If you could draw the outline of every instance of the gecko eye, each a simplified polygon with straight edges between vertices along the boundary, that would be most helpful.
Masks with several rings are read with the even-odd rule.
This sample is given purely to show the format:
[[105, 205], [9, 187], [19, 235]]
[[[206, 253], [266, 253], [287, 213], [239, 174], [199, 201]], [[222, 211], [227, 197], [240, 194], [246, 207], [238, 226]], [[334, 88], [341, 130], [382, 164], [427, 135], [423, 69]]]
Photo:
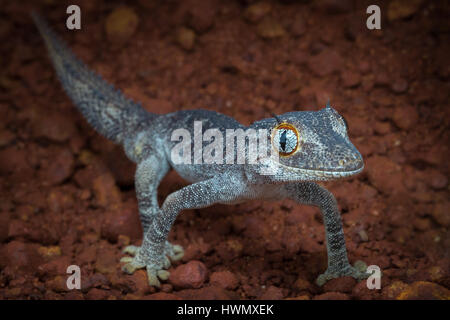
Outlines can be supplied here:
[[274, 146], [281, 156], [289, 156], [296, 152], [298, 149], [300, 142], [298, 130], [292, 125], [287, 123], [282, 123], [277, 126], [274, 129], [273, 135], [272, 142]]

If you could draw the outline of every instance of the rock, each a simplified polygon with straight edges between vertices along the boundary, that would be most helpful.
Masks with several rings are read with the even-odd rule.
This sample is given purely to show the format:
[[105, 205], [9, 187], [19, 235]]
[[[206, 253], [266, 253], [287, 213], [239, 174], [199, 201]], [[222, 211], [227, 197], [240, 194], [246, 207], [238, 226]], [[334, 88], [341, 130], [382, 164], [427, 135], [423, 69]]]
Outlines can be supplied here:
[[110, 283], [108, 279], [105, 275], [98, 273], [96, 273], [88, 277], [83, 277], [82, 275], [81, 282], [81, 291], [86, 293], [89, 289], [99, 287], [104, 287], [109, 286]]
[[264, 238], [267, 233], [269, 232], [268, 229], [267, 225], [264, 220], [260, 217], [252, 216], [247, 216], [249, 217], [245, 217], [244, 223], [245, 229], [244, 234], [246, 237], [255, 239]]
[[349, 127], [349, 132], [351, 136], [357, 137], [368, 136], [372, 136], [373, 134], [373, 130], [372, 126], [368, 125], [369, 119], [357, 116], [351, 115], [347, 116], [346, 115], [346, 120]]
[[72, 194], [69, 193], [65, 190], [56, 189], [51, 189], [53, 190], [48, 194], [47, 201], [48, 208], [52, 211], [50, 212], [59, 213], [69, 208], [73, 207], [75, 201]]
[[187, 11], [188, 15], [188, 25], [196, 31], [200, 33], [204, 33], [212, 27], [214, 23], [218, 5], [216, 1], [211, 0], [207, 1], [201, 0], [188, 0], [187, 4], [189, 7]]
[[95, 271], [105, 275], [107, 274], [111, 274], [116, 272], [116, 263], [115, 253], [112, 249], [100, 248], [99, 248], [97, 252], [97, 257], [95, 265]]
[[427, 271], [430, 277], [431, 281], [436, 282], [445, 285], [446, 287], [445, 282], [449, 283], [448, 282], [450, 279], [450, 270], [449, 266], [450, 262], [446, 261], [448, 262], [446, 264], [445, 260], [441, 262], [441, 265], [435, 265], [427, 269]]
[[8, 237], [11, 238], [28, 238], [29, 235], [31, 231], [28, 224], [24, 221], [18, 219], [14, 219], [10, 221], [8, 231]]
[[16, 137], [11, 131], [5, 129], [1, 129], [0, 132], [0, 148], [6, 147], [14, 141]]
[[221, 300], [238, 299], [238, 295], [226, 290], [222, 288], [215, 286], [210, 286], [198, 289], [187, 289], [175, 292], [177, 296], [183, 299], [192, 300]]
[[415, 107], [411, 106], [398, 106], [400, 107], [396, 107], [393, 114], [392, 119], [394, 121], [395, 125], [401, 129], [406, 130], [414, 129], [417, 124], [419, 120], [419, 116], [417, 112]]
[[59, 275], [48, 281], [45, 284], [48, 289], [58, 293], [63, 292], [69, 291], [66, 281], [67, 280], [66, 277], [64, 277]]
[[263, 1], [251, 5], [246, 8], [244, 12], [244, 18], [250, 22], [255, 23], [259, 21], [271, 11], [271, 4], [267, 2]]
[[377, 190], [386, 194], [395, 194], [400, 193], [405, 191], [405, 188], [403, 184], [403, 176], [400, 167], [395, 163], [387, 157], [375, 155], [371, 157], [366, 160], [367, 174], [370, 182]]
[[38, 248], [38, 253], [43, 257], [47, 259], [50, 259], [56, 257], [61, 256], [61, 248], [58, 246], [50, 246], [48, 247], [42, 246]]
[[76, 129], [74, 121], [70, 117], [63, 115], [59, 113], [47, 113], [42, 111], [40, 115], [33, 119], [31, 127], [35, 138], [42, 138], [50, 140], [54, 142], [64, 142], [76, 134]]
[[87, 264], [91, 263], [95, 261], [97, 255], [97, 251], [96, 247], [92, 246], [86, 246], [77, 256], [77, 260], [80, 265]]
[[4, 175], [12, 173], [17, 173], [25, 177], [29, 177], [33, 175], [33, 170], [28, 162], [28, 157], [27, 153], [25, 149], [20, 149], [15, 146], [12, 146], [5, 149], [0, 150], [0, 174]]
[[377, 297], [374, 296], [377, 295], [379, 290], [375, 290], [369, 289], [367, 287], [367, 282], [363, 280], [355, 285], [353, 288], [352, 293], [352, 297], [356, 299], [363, 300], [373, 300]]
[[145, 270], [136, 270], [132, 275], [128, 276], [128, 277], [132, 283], [134, 293], [142, 296], [146, 294], [150, 291], [150, 287], [148, 283], [148, 279], [147, 274]]
[[73, 155], [70, 149], [65, 148], [65, 149], [54, 151], [56, 152], [51, 152], [51, 159], [48, 159], [41, 164], [41, 169], [39, 173], [42, 181], [44, 181], [51, 186], [60, 184], [70, 177], [73, 173], [75, 162]]
[[314, 300], [350, 300], [350, 298], [347, 294], [336, 292], [328, 292], [323, 294], [315, 296], [313, 299]]
[[238, 257], [243, 253], [243, 248], [244, 250], [243, 244], [237, 239], [230, 239], [225, 242], [220, 243], [216, 248], [217, 253], [223, 261], [230, 261]]
[[285, 300], [310, 300], [310, 297], [307, 295], [299, 295], [301, 296], [297, 296], [292, 298], [288, 298]]
[[44, 264], [39, 265], [38, 270], [39, 276], [45, 278], [58, 276], [56, 275], [67, 275], [67, 267], [71, 265], [71, 258], [67, 256], [60, 256]]
[[435, 204], [432, 211], [432, 216], [437, 223], [444, 227], [449, 227], [450, 225], [450, 202], [446, 201], [447, 202], [440, 202]]
[[202, 237], [196, 241], [189, 243], [185, 249], [185, 251], [184, 255], [182, 259], [183, 262], [187, 262], [193, 260], [197, 260], [199, 259], [212, 250], [212, 249], [209, 243], [204, 241]]
[[213, 284], [217, 285], [225, 289], [229, 289], [233, 290], [234, 289], [238, 286], [239, 282], [235, 275], [232, 272], [228, 271], [219, 271], [217, 272], [213, 272], [210, 277], [210, 283]]
[[102, 226], [101, 232], [102, 236], [111, 242], [116, 243], [118, 240], [120, 235], [124, 235], [128, 237], [133, 241], [140, 239], [142, 235], [142, 228], [140, 223], [139, 214], [137, 208], [122, 207], [116, 210], [109, 211], [105, 216]]
[[346, 70], [342, 72], [341, 77], [342, 83], [344, 87], [349, 88], [355, 87], [359, 85], [361, 82], [361, 78], [359, 74], [359, 73], [354, 72], [347, 70]]
[[110, 295], [108, 291], [95, 288], [93, 288], [85, 295], [86, 299], [91, 300], [104, 300]]
[[305, 34], [307, 30], [306, 22], [302, 15], [297, 15], [295, 18], [294, 22], [291, 24], [290, 29], [290, 33], [294, 36], [299, 37]]
[[313, 3], [314, 8], [327, 13], [332, 14], [338, 14], [350, 12], [353, 8], [353, 2], [350, 0], [315, 0]]
[[392, 21], [409, 17], [416, 13], [419, 9], [423, 1], [424, 0], [394, 0], [389, 3], [388, 10], [387, 14], [389, 21]]
[[391, 132], [392, 130], [392, 128], [390, 122], [384, 121], [378, 121], [374, 123], [374, 131], [379, 135], [385, 135]]
[[399, 94], [404, 93], [407, 91], [408, 87], [408, 83], [405, 79], [401, 78], [394, 81], [391, 85], [391, 89], [394, 93]]
[[117, 242], [120, 248], [126, 247], [126, 246], [130, 245], [131, 241], [131, 240], [128, 236], [124, 235], [119, 235], [117, 239]]
[[434, 283], [425, 281], [417, 281], [408, 286], [398, 295], [396, 299], [401, 300], [450, 300], [450, 291], [444, 287]]
[[350, 277], [341, 277], [339, 278], [333, 279], [327, 282], [323, 287], [324, 291], [327, 292], [334, 292], [351, 293], [357, 282], [354, 278]]
[[67, 300], [84, 300], [84, 296], [83, 295], [80, 291], [76, 290], [72, 290], [70, 291], [64, 295], [64, 299]]
[[413, 224], [416, 229], [421, 231], [425, 231], [431, 228], [432, 224], [431, 220], [427, 218], [416, 218], [413, 220]]
[[8, 237], [9, 228], [10, 218], [10, 213], [8, 212], [0, 212], [0, 243], [4, 242]]
[[182, 28], [179, 28], [176, 34], [176, 40], [179, 45], [184, 49], [189, 51], [193, 49], [195, 44], [196, 39], [196, 35], [194, 31], [190, 29], [185, 27], [180, 27]]
[[0, 255], [0, 268], [4, 268], [7, 266], [11, 267], [14, 271], [24, 271], [32, 273], [32, 274], [36, 272], [38, 267], [42, 262], [43, 259], [38, 255], [36, 245], [32, 245], [19, 241], [14, 240], [3, 246]]
[[139, 18], [136, 14], [133, 9], [125, 6], [114, 9], [107, 17], [105, 24], [105, 29], [108, 40], [113, 43], [122, 45], [127, 42], [130, 37], [134, 34], [138, 26], [139, 22]]
[[179, 266], [170, 274], [169, 281], [174, 287], [186, 289], [187, 288], [199, 288], [203, 285], [207, 278], [207, 274], [208, 272], [206, 266], [202, 262], [193, 260], [187, 263]]
[[329, 75], [337, 71], [341, 68], [343, 64], [343, 60], [341, 56], [337, 51], [332, 49], [328, 50], [325, 50], [309, 59], [308, 64], [309, 67], [317, 76], [322, 77]]
[[294, 288], [299, 291], [303, 291], [308, 290], [311, 288], [311, 283], [303, 278], [301, 277], [300, 277], [295, 281], [294, 286]]
[[93, 180], [98, 176], [101, 174], [97, 169], [95, 166], [88, 166], [88, 167], [80, 169], [76, 171], [73, 177], [73, 178], [79, 187], [86, 189], [92, 189]]
[[261, 37], [265, 39], [272, 39], [284, 36], [286, 32], [280, 23], [274, 19], [270, 17], [267, 17], [262, 20], [257, 26], [257, 34]]
[[117, 186], [113, 177], [110, 173], [105, 173], [96, 177], [92, 182], [92, 186], [94, 194], [96, 198], [97, 204], [102, 207], [114, 208], [118, 208], [121, 202], [121, 194], [119, 189]]
[[182, 299], [178, 296], [173, 294], [162, 292], [159, 292], [143, 297], [144, 300], [180, 300]]
[[447, 176], [436, 170], [432, 170], [429, 175], [429, 180], [428, 182], [429, 186], [436, 190], [440, 190], [446, 188], [448, 184], [448, 180]]
[[281, 288], [280, 288], [273, 286], [269, 286], [265, 292], [258, 298], [261, 300], [280, 300], [284, 298], [284, 296]]

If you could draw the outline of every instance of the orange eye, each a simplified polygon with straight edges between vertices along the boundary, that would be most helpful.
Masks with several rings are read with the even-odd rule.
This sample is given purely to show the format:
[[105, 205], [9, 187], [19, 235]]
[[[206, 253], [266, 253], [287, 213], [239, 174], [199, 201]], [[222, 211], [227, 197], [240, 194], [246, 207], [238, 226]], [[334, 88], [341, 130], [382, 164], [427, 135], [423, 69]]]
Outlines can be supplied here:
[[300, 144], [300, 140], [298, 131], [293, 125], [286, 123], [282, 123], [277, 126], [274, 129], [272, 137], [272, 142], [274, 146], [281, 156], [285, 156], [286, 157], [291, 155], [295, 153], [298, 149]]

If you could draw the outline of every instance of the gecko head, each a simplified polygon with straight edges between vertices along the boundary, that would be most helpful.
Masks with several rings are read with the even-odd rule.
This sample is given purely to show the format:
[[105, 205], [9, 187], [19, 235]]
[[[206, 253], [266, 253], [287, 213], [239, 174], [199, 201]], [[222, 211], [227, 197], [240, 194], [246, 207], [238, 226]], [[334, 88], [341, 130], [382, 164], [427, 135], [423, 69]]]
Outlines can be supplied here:
[[274, 181], [319, 181], [334, 180], [351, 176], [361, 172], [364, 167], [362, 156], [349, 139], [347, 132], [348, 125], [345, 119], [328, 104], [325, 108], [318, 111], [309, 111], [291, 112], [269, 119], [263, 119], [258, 126], [262, 125], [270, 130], [270, 139], [272, 147], [272, 154], [278, 156], [264, 159], [266, 166], [275, 168], [273, 176]]

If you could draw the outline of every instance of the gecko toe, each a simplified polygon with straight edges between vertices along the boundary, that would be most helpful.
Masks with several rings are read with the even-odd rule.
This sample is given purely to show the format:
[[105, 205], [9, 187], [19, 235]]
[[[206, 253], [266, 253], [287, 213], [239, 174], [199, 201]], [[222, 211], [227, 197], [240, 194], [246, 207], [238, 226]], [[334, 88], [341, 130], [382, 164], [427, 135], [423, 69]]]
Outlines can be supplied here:
[[123, 253], [129, 254], [134, 256], [135, 255], [136, 255], [139, 250], [140, 247], [132, 245], [131, 245], [129, 246], [128, 246], [123, 249]]
[[145, 266], [146, 265], [138, 262], [137, 262], [135, 258], [132, 258], [132, 260], [123, 265], [122, 268], [123, 271], [128, 274], [132, 274], [138, 269], [144, 268]]
[[159, 289], [160, 285], [161, 285], [159, 280], [158, 279], [157, 272], [155, 269], [151, 268], [147, 268], [147, 270], [148, 282], [150, 286], [158, 287]]
[[164, 269], [168, 269], [171, 265], [171, 263], [168, 257], [166, 256], [163, 257], [163, 261], [162, 265]]
[[173, 245], [169, 242], [167, 241], [166, 243], [165, 252], [168, 257], [169, 257], [170, 261], [175, 262], [180, 260], [184, 255], [184, 250], [182, 246], [178, 245]]
[[162, 280], [167, 280], [169, 278], [170, 274], [171, 273], [165, 270], [159, 270], [157, 273], [158, 278], [160, 278]]
[[121, 263], [129, 263], [133, 261], [133, 258], [129, 257], [125, 256], [127, 257], [122, 257], [120, 260]]

